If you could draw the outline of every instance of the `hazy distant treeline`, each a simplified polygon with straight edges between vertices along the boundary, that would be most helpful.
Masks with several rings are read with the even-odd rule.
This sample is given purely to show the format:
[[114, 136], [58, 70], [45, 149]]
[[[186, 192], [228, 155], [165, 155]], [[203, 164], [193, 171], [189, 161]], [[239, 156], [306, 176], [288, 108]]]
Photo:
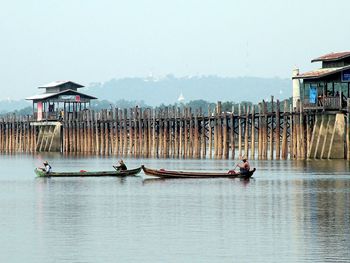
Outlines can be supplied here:
[[[217, 102], [211, 102], [204, 100], [193, 100], [186, 103], [163, 104], [153, 107], [147, 104], [142, 101], [136, 101], [120, 100], [113, 102], [106, 100], [94, 100], [91, 104], [91, 109], [97, 111], [104, 109], [110, 109], [114, 108], [125, 109], [133, 108], [137, 106], [141, 108], [151, 108], [160, 109], [168, 107], [169, 108], [177, 107], [183, 109], [184, 107], [191, 108], [193, 113], [197, 112], [201, 109], [203, 114], [207, 115], [209, 108], [213, 113], [216, 107]], [[250, 106], [254, 105], [257, 112], [257, 104], [247, 101], [235, 102], [229, 101], [222, 102], [222, 110], [227, 112], [231, 112], [234, 110], [237, 114], [239, 105], [243, 106]], [[28, 106], [18, 110], [8, 111], [4, 111], [0, 112], [0, 115], [15, 114], [21, 116], [32, 115], [32, 106]], [[271, 106], [269, 100], [267, 103], [268, 110]], [[291, 99], [290, 97], [288, 100], [288, 106], [290, 105]], [[283, 110], [283, 103], [281, 103], [281, 110]]]
[[[147, 104], [142, 101], [134, 101], [120, 100], [113, 103], [107, 100], [97, 101], [92, 102], [91, 108], [98, 111], [102, 109], [117, 108], [123, 109], [128, 108], [132, 108], [137, 106], [141, 108], [153, 108], [157, 109], [166, 108], [171, 108], [176, 107], [181, 109], [185, 107], [191, 108], [193, 113], [201, 109], [203, 114], [207, 114], [209, 109], [213, 112], [216, 106], [216, 102], [211, 102], [204, 100], [193, 100], [186, 103], [163, 104], [153, 107]], [[246, 101], [239, 102], [226, 101], [228, 102], [222, 102], [222, 107], [223, 111], [231, 112], [234, 107], [234, 111], [238, 111], [238, 104], [245, 105], [249, 105], [250, 107], [254, 103]]]
[[[238, 111], [238, 103], [250, 105], [267, 99], [272, 95], [276, 98], [283, 99], [291, 96], [291, 83], [290, 79], [268, 78], [244, 77], [195, 76], [193, 77], [176, 77], [171, 74], [162, 78], [148, 77], [150, 78], [139, 78], [141, 77], [115, 79], [102, 83], [93, 83], [80, 91], [84, 93], [93, 95], [100, 99], [91, 101], [91, 108], [95, 110], [108, 109], [112, 107], [125, 108], [131, 108], [137, 106], [144, 108], [156, 107], [170, 107], [174, 106], [183, 107], [191, 107], [193, 112], [202, 107], [202, 112], [206, 114], [209, 106], [213, 110], [217, 101], [222, 101], [223, 110], [228, 111], [232, 111], [232, 106]], [[32, 114], [31, 102], [23, 100], [16, 101], [6, 100], [0, 102], [0, 114], [15, 113], [22, 115], [27, 115]], [[185, 99], [183, 103], [178, 103], [178, 99], [181, 94]]]
[[102, 83], [92, 83], [85, 90], [87, 94], [92, 94], [101, 100], [106, 99], [112, 101], [116, 101], [122, 98], [128, 101], [142, 101], [149, 105], [156, 106], [162, 103], [167, 104], [177, 103], [180, 94], [184, 97], [186, 102], [197, 100], [212, 101], [210, 102], [221, 101], [250, 101], [256, 103], [264, 99], [268, 99], [272, 95], [276, 98], [282, 99], [292, 96], [292, 84], [290, 79], [247, 77], [231, 77], [209, 76], [195, 76], [177, 77], [172, 75], [168, 75], [162, 78], [151, 77], [147, 78], [139, 78], [141, 77], [113, 79]]

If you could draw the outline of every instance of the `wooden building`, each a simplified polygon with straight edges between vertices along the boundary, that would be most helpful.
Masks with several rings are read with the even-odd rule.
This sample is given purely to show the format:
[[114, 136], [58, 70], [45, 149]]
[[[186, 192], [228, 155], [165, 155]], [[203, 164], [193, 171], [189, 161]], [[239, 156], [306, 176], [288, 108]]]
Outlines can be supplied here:
[[89, 95], [78, 92], [78, 89], [84, 87], [84, 86], [71, 81], [57, 81], [41, 86], [40, 85], [39, 89], [45, 89], [44, 93], [26, 98], [26, 100], [33, 100], [33, 116], [36, 121], [54, 121], [58, 120], [63, 117], [63, 114], [71, 114], [90, 108], [90, 101], [97, 98]]
[[350, 51], [346, 52], [330, 53], [314, 59], [310, 62], [321, 62], [322, 66], [321, 68], [293, 76], [293, 80], [301, 80], [300, 87], [300, 98], [302, 101], [305, 110], [311, 110], [330, 111], [338, 110], [342, 111], [346, 106], [346, 101], [350, 96]]
[[[310, 61], [313, 62], [322, 62], [321, 68], [300, 74], [293, 75], [293, 93], [298, 94], [294, 91], [294, 87], [300, 85], [300, 100], [299, 109], [308, 112], [314, 112], [316, 117], [312, 120], [307, 120], [314, 123], [308, 146], [307, 153], [307, 158], [332, 159], [345, 158], [350, 153], [348, 148], [350, 142], [346, 132], [349, 127], [349, 120], [345, 114], [349, 112], [348, 103], [350, 96], [350, 51], [326, 54]], [[299, 85], [294, 85], [296, 80]]]

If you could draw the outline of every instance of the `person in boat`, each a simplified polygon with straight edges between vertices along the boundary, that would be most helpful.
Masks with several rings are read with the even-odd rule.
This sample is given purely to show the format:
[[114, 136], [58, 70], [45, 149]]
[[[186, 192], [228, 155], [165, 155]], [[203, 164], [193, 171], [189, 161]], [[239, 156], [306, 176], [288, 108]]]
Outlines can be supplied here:
[[118, 170], [124, 171], [127, 170], [127, 167], [122, 159], [121, 161], [120, 159], [119, 163], [120, 164], [114, 167]]
[[46, 161], [42, 164], [44, 164], [44, 168], [41, 169], [45, 172], [47, 173], [45, 174], [48, 174], [52, 172], [52, 168], [48, 162]]
[[245, 158], [243, 158], [242, 161], [243, 162], [236, 165], [239, 167], [240, 171], [240, 173], [246, 173], [250, 171], [250, 165], [247, 159]]

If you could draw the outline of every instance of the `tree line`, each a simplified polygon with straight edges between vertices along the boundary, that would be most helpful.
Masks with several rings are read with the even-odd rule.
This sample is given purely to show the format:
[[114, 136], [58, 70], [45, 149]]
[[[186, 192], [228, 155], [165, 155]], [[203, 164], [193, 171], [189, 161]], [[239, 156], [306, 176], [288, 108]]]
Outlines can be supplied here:
[[[143, 101], [131, 101], [122, 99], [117, 101], [113, 102], [106, 100], [95, 100], [91, 102], [91, 109], [97, 111], [104, 109], [108, 109], [115, 108], [125, 109], [132, 108], [137, 106], [141, 108], [153, 108], [157, 109], [177, 107], [181, 109], [186, 108], [191, 108], [193, 113], [197, 111], [197, 110], [201, 109], [203, 114], [207, 116], [209, 108], [211, 112], [214, 112], [216, 106], [216, 102], [211, 102], [204, 100], [192, 100], [188, 102], [179, 102], [172, 104], [161, 104], [157, 106], [152, 106], [148, 105]], [[222, 104], [222, 110], [227, 112], [231, 112], [234, 110], [237, 114], [238, 112], [239, 105], [252, 107], [254, 105], [256, 113], [258, 105], [248, 101], [235, 102], [231, 101], [223, 101]], [[32, 115], [33, 108], [30, 106], [20, 109], [9, 112], [0, 112], [0, 116], [11, 114], [15, 114], [19, 116], [25, 116]], [[270, 100], [269, 102], [268, 100], [267, 105], [268, 110], [270, 110], [271, 106]], [[288, 99], [288, 105], [292, 102], [291, 98]], [[282, 102], [280, 107], [283, 107]]]

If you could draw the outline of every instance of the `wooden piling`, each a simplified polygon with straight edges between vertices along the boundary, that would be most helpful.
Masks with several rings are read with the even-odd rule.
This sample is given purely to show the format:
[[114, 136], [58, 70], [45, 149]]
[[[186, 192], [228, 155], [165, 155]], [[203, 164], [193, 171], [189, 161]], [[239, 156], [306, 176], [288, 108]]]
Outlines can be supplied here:
[[275, 133], [275, 159], [278, 160], [280, 159], [280, 102], [278, 99], [276, 102], [276, 116]]
[[258, 158], [259, 160], [262, 159], [263, 146], [261, 145], [263, 144], [262, 139], [263, 135], [262, 137], [263, 130], [262, 123], [262, 103], [259, 103], [258, 106]]
[[287, 112], [288, 110], [288, 104], [286, 100], [284, 103], [283, 126], [282, 137], [282, 151], [281, 156], [282, 154], [282, 159], [284, 159], [284, 160], [288, 158], [288, 144], [287, 140], [288, 122]]
[[183, 157], [184, 140], [183, 135], [184, 131], [182, 130], [184, 130], [184, 126], [183, 113], [182, 114], [180, 110], [179, 121], [179, 142], [178, 157], [184, 158]]
[[255, 109], [254, 105], [252, 105], [251, 110], [251, 159], [255, 159]]
[[270, 160], [274, 159], [273, 158], [274, 150], [274, 98], [275, 97], [271, 96], [271, 109], [270, 126], [270, 133], [269, 140], [270, 138], [269, 147], [269, 152]]
[[242, 121], [241, 116], [242, 118], [241, 113], [241, 106], [239, 103], [238, 108], [238, 118], [237, 116], [238, 122], [238, 152], [239, 158], [242, 158], [242, 127], [241, 123]]
[[[150, 109], [148, 109], [147, 127], [148, 129], [148, 148], [146, 157], [148, 158], [152, 156], [153, 137], [152, 123], [153, 111]], [[153, 124], [154, 126], [154, 123]]]
[[230, 137], [231, 153], [231, 159], [234, 159], [235, 157], [235, 123], [234, 110], [234, 106], [232, 106], [232, 113], [230, 115]]
[[297, 127], [296, 117], [293, 113], [292, 107], [291, 105], [290, 113], [291, 119], [290, 123], [291, 123], [290, 129], [291, 133], [290, 135], [291, 141], [291, 155], [292, 159], [298, 158], [297, 157], [297, 133], [296, 135]]
[[300, 136], [300, 157], [301, 159], [305, 159], [306, 157], [305, 140], [305, 135], [304, 120], [303, 105], [301, 101], [299, 101], [300, 114], [299, 118]]
[[223, 120], [223, 126], [222, 130], [223, 134], [223, 157], [224, 159], [228, 159], [229, 158], [228, 135], [228, 131], [227, 116], [226, 118], [227, 114], [225, 111], [223, 114], [222, 122]]
[[212, 140], [213, 142], [212, 133], [212, 115], [211, 110], [209, 105], [208, 107], [208, 146], [209, 158], [212, 159]]
[[200, 155], [199, 150], [199, 134], [198, 117], [198, 112], [196, 112], [194, 116], [194, 140], [193, 138], [194, 143], [193, 146], [194, 158], [196, 158], [198, 159]]
[[207, 139], [206, 132], [206, 124], [204, 116], [202, 112], [201, 110], [201, 113], [201, 145], [201, 158], [206, 158], [207, 152], [207, 142], [206, 137]]
[[187, 155], [188, 151], [188, 126], [187, 122], [188, 116], [188, 110], [187, 108], [183, 109], [185, 110], [184, 115], [184, 148], [183, 153], [184, 151], [183, 158], [185, 158], [186, 160], [188, 153]]
[[249, 158], [249, 115], [250, 107], [247, 105], [245, 105], [245, 116], [244, 123], [245, 121], [244, 130], [244, 154], [245, 158]]
[[263, 159], [267, 159], [268, 157], [268, 121], [267, 104], [264, 100], [263, 102], [263, 137]]
[[164, 112], [163, 123], [163, 134], [162, 138], [163, 142], [163, 152], [162, 157], [164, 158], [168, 158], [168, 147], [169, 149], [168, 142], [168, 131], [169, 133], [168, 124], [168, 108], [165, 108]]
[[[124, 109], [123, 120], [124, 118], [123, 123], [124, 127], [123, 128], [123, 156], [127, 157], [128, 155], [128, 146], [132, 144], [131, 140], [130, 142], [130, 136], [128, 139], [128, 116], [127, 109]], [[132, 116], [131, 115], [129, 119], [131, 120]], [[129, 132], [131, 128], [129, 125]], [[129, 124], [130, 126], [130, 123]]]
[[217, 151], [218, 153], [217, 158], [222, 159], [223, 155], [223, 140], [222, 123], [222, 105], [220, 101], [217, 104], [217, 140], [218, 141], [217, 145], [218, 149]]

